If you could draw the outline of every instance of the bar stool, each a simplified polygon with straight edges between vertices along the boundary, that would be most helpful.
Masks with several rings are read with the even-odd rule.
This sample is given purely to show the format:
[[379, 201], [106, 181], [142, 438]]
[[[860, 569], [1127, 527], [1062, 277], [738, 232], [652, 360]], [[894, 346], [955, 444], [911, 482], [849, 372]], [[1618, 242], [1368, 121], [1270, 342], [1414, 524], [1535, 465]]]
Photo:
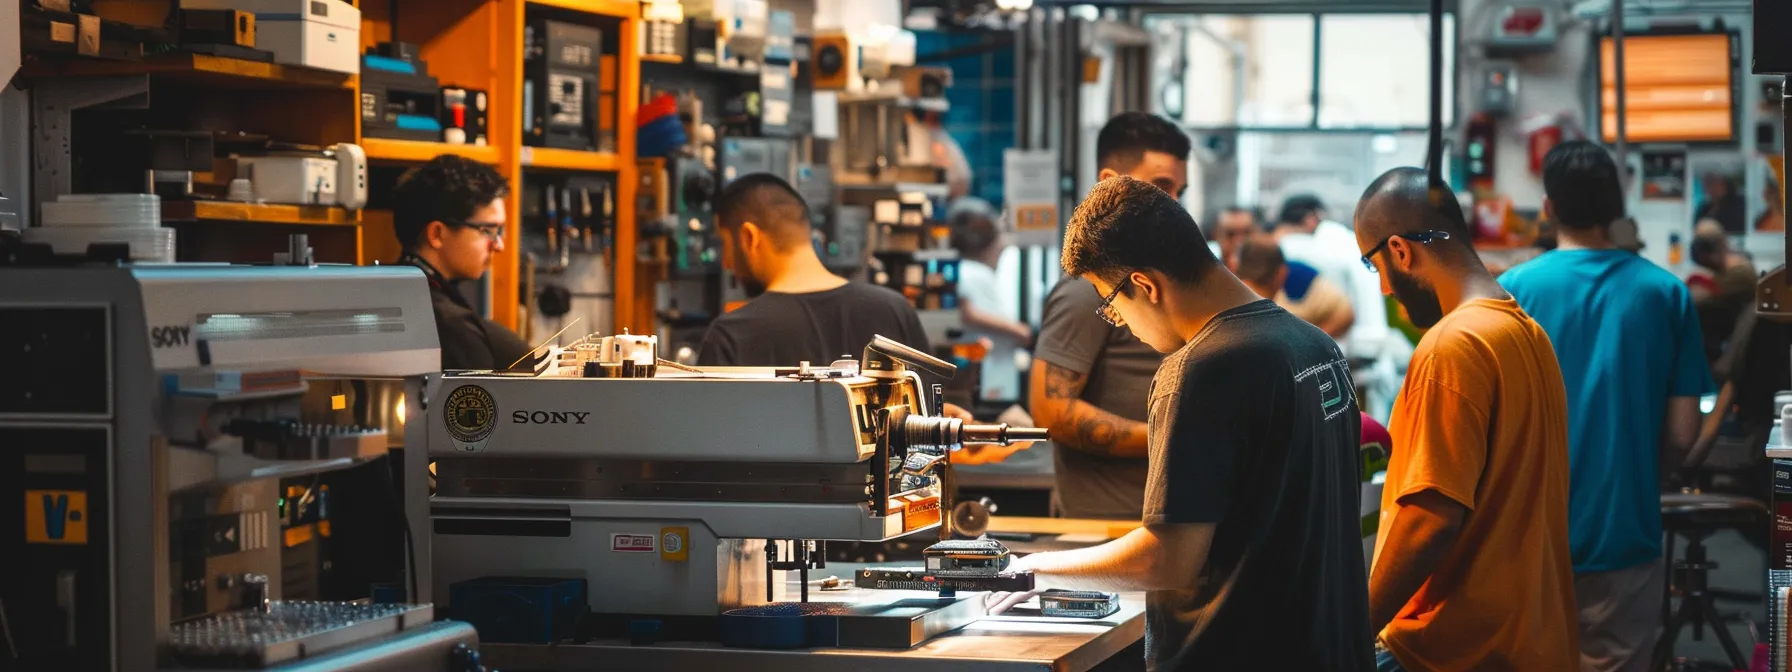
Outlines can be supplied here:
[[[1725, 626], [1713, 603], [1713, 596], [1708, 587], [1709, 570], [1718, 566], [1708, 558], [1703, 542], [1713, 533], [1728, 529], [1740, 530], [1746, 534], [1769, 525], [1769, 512], [1764, 504], [1752, 498], [1716, 493], [1681, 492], [1661, 494], [1661, 511], [1664, 536], [1664, 561], [1669, 572], [1668, 585], [1662, 600], [1664, 628], [1655, 650], [1652, 669], [1659, 670], [1671, 659], [1675, 642], [1681, 629], [1691, 624], [1695, 640], [1702, 641], [1705, 626], [1711, 626], [1726, 654], [1731, 669], [1748, 669], [1749, 661]], [[1676, 562], [1673, 544], [1676, 534], [1688, 540], [1684, 556]], [[1672, 595], [1680, 595], [1681, 602], [1677, 610], [1671, 610]]]

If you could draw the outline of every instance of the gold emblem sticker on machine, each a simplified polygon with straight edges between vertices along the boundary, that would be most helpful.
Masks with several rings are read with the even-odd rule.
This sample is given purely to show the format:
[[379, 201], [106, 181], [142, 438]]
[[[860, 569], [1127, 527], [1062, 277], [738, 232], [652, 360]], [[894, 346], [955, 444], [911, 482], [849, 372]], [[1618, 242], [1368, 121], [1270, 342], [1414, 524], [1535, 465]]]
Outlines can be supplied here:
[[660, 532], [660, 556], [663, 561], [678, 562], [684, 562], [688, 560], [688, 549], [689, 527], [663, 527]]
[[476, 385], [463, 385], [449, 394], [443, 416], [445, 425], [457, 450], [464, 452], [478, 452], [483, 450], [497, 424], [498, 410], [494, 399], [486, 390]]
[[25, 495], [26, 525], [25, 530], [27, 543], [44, 544], [87, 544], [87, 493], [82, 491], [26, 490]]

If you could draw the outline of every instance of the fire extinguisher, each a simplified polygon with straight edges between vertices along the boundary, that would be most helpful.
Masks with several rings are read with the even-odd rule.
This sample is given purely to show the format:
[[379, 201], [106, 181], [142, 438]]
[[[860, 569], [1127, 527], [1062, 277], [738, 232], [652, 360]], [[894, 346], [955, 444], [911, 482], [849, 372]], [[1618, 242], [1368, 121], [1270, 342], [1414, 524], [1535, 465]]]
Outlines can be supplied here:
[[1562, 142], [1563, 136], [1562, 128], [1558, 125], [1552, 124], [1538, 129], [1531, 133], [1528, 138], [1529, 169], [1535, 175], [1541, 175], [1544, 159], [1551, 150]]

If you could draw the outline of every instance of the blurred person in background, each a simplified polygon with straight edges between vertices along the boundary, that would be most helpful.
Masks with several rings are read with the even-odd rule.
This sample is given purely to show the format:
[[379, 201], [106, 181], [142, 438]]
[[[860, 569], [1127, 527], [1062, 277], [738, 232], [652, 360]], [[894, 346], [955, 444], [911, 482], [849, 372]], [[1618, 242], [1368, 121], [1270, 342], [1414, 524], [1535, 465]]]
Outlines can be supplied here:
[[1567, 520], [1579, 617], [1581, 669], [1585, 672], [1642, 672], [1649, 669], [1660, 627], [1665, 574], [1660, 503], [1661, 469], [1664, 459], [1686, 454], [1698, 438], [1700, 397], [1714, 390], [1699, 321], [1689, 289], [1673, 274], [1614, 243], [1610, 229], [1624, 217], [1626, 205], [1615, 159], [1601, 146], [1586, 140], [1558, 144], [1543, 160], [1544, 208], [1559, 227], [1560, 246], [1503, 274], [1498, 280], [1546, 333], [1560, 363], [1568, 422], [1570, 488]]
[[979, 399], [985, 401], [1012, 402], [1021, 398], [1020, 373], [1016, 360], [1017, 350], [1031, 346], [1034, 329], [1010, 316], [1016, 311], [1001, 296], [996, 267], [1007, 243], [999, 224], [1000, 215], [988, 202], [974, 198], [964, 198], [954, 203], [947, 216], [952, 246], [960, 253], [960, 272], [957, 284], [960, 315], [968, 335], [989, 340], [990, 348], [982, 363]]
[[1762, 195], [1767, 209], [1755, 222], [1755, 231], [1774, 232], [1784, 231], [1785, 227], [1784, 214], [1784, 205], [1778, 181], [1769, 176]]
[[1731, 250], [1728, 237], [1714, 221], [1706, 220], [1700, 226], [1691, 243], [1691, 258], [1695, 266], [1685, 279], [1699, 317], [1708, 362], [1714, 365], [1722, 354], [1740, 316], [1752, 305], [1755, 294], [1756, 272], [1746, 257]]
[[1701, 220], [1712, 219], [1720, 223], [1725, 233], [1734, 234], [1741, 234], [1745, 232], [1746, 203], [1730, 177], [1718, 171], [1708, 171], [1700, 178], [1705, 192], [1705, 198], [1698, 208], [1693, 220], [1695, 224]]
[[1245, 241], [1230, 260], [1228, 266], [1253, 291], [1264, 298], [1271, 299], [1294, 315], [1320, 328], [1335, 339], [1346, 333], [1355, 321], [1354, 312], [1347, 296], [1326, 278], [1310, 276], [1306, 278], [1306, 285], [1299, 288], [1300, 298], [1294, 298], [1288, 288], [1292, 276], [1290, 266], [1273, 237], [1260, 235]]
[[1261, 232], [1261, 218], [1255, 208], [1234, 205], [1222, 209], [1218, 215], [1214, 228], [1213, 242], [1218, 246], [1218, 255], [1222, 262], [1229, 263], [1246, 240]]
[[1354, 315], [1352, 326], [1339, 341], [1347, 358], [1351, 359], [1353, 375], [1366, 394], [1359, 404], [1373, 417], [1385, 420], [1391, 412], [1411, 343], [1402, 338], [1396, 338], [1389, 325], [1386, 299], [1379, 291], [1380, 280], [1359, 261], [1354, 232], [1348, 227], [1329, 218], [1322, 202], [1312, 194], [1298, 194], [1285, 199], [1273, 232], [1287, 260], [1310, 266], [1348, 296]]

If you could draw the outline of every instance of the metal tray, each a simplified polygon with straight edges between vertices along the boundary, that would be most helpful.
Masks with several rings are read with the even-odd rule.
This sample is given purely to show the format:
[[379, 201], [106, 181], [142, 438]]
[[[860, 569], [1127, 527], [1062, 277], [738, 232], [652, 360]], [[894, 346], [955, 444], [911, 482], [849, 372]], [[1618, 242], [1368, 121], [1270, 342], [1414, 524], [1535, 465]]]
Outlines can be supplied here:
[[242, 610], [212, 615], [172, 626], [165, 650], [174, 661], [187, 665], [250, 668], [267, 667], [370, 641], [434, 622], [433, 605], [424, 604], [373, 604], [342, 602], [279, 601], [270, 603], [267, 610]]

